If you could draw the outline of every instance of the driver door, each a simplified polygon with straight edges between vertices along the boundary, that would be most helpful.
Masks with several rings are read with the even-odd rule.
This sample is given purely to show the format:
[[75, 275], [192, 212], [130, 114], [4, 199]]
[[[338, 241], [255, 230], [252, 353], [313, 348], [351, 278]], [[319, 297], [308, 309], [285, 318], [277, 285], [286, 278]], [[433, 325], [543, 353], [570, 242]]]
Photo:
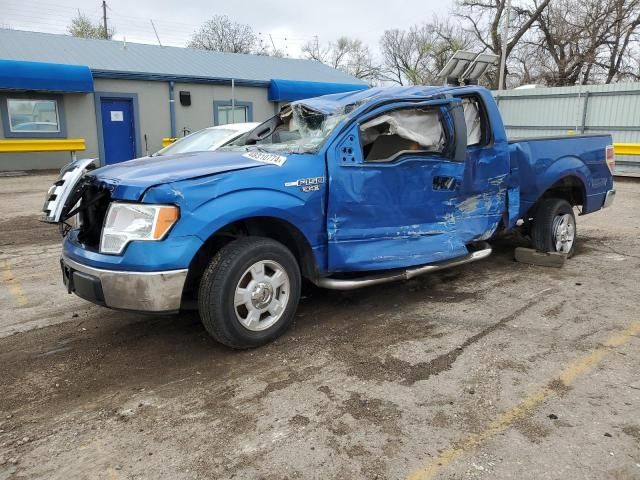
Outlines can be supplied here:
[[465, 243], [456, 236], [454, 211], [464, 177], [466, 149], [466, 129], [459, 98], [418, 103], [405, 102], [379, 108], [360, 119], [338, 138], [328, 152], [329, 193], [327, 214], [328, 264], [330, 271], [359, 271], [401, 268], [435, 262], [467, 254]]

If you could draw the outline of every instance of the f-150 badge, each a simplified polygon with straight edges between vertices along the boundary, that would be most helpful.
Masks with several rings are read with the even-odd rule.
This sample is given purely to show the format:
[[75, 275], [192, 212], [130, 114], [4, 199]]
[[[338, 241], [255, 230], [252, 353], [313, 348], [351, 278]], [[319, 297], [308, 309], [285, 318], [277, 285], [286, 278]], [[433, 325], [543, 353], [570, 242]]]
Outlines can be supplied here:
[[324, 177], [313, 177], [311, 178], [299, 179], [295, 181], [284, 183], [285, 187], [298, 187], [303, 192], [311, 192], [320, 190], [320, 185], [324, 183], [325, 179]]

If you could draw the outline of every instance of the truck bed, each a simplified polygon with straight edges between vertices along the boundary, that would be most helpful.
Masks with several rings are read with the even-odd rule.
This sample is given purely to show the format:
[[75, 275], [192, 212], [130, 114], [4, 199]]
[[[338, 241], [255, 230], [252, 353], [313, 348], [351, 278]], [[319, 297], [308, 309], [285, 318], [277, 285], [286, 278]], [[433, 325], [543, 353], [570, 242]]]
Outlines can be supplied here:
[[602, 208], [607, 191], [613, 188], [613, 178], [606, 161], [606, 148], [613, 143], [610, 135], [602, 134], [600, 135], [582, 135], [526, 138], [509, 140], [512, 171], [516, 168], [520, 186], [520, 215], [524, 216], [545, 191], [558, 182], [574, 183], [578, 180], [583, 191], [582, 214], [589, 213]]

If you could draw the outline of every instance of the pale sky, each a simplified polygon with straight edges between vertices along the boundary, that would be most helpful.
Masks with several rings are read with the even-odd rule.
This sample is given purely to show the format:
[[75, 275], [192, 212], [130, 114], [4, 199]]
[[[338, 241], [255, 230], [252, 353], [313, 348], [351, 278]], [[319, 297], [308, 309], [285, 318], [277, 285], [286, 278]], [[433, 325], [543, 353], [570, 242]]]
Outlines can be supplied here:
[[[361, 39], [376, 52], [379, 39], [385, 29], [402, 28], [431, 19], [434, 13], [445, 16], [451, 8], [453, 0], [432, 1], [426, 0], [323, 0], [316, 2], [300, 0], [264, 0], [260, 1], [232, 0], [214, 2], [202, 0], [107, 0], [107, 14], [109, 23], [116, 28], [116, 39], [134, 42], [158, 44], [150, 20], [154, 22], [163, 45], [185, 46], [192, 32], [198, 28], [202, 22], [216, 14], [225, 14], [234, 20], [251, 25], [265, 42], [270, 42], [270, 33], [277, 48], [284, 50], [292, 57], [300, 56], [300, 47], [316, 35], [322, 45], [343, 35]], [[55, 33], [65, 33], [67, 25], [78, 9], [94, 20], [102, 20], [101, 0], [0, 0], [0, 27]]]

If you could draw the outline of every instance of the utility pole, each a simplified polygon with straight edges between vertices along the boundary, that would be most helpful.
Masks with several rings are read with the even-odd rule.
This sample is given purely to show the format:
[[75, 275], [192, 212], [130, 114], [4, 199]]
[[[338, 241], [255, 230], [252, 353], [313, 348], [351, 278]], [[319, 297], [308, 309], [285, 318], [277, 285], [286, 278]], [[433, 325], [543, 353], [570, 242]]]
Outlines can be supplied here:
[[503, 90], [505, 86], [505, 79], [506, 61], [508, 42], [510, 23], [511, 4], [511, 0], [507, 0], [506, 9], [506, 20], [503, 29], [502, 48], [500, 65], [499, 78], [499, 84], [498, 89]]
[[106, 0], [102, 0], [103, 19], [104, 39], [108, 39], [107, 15], [107, 9]]

